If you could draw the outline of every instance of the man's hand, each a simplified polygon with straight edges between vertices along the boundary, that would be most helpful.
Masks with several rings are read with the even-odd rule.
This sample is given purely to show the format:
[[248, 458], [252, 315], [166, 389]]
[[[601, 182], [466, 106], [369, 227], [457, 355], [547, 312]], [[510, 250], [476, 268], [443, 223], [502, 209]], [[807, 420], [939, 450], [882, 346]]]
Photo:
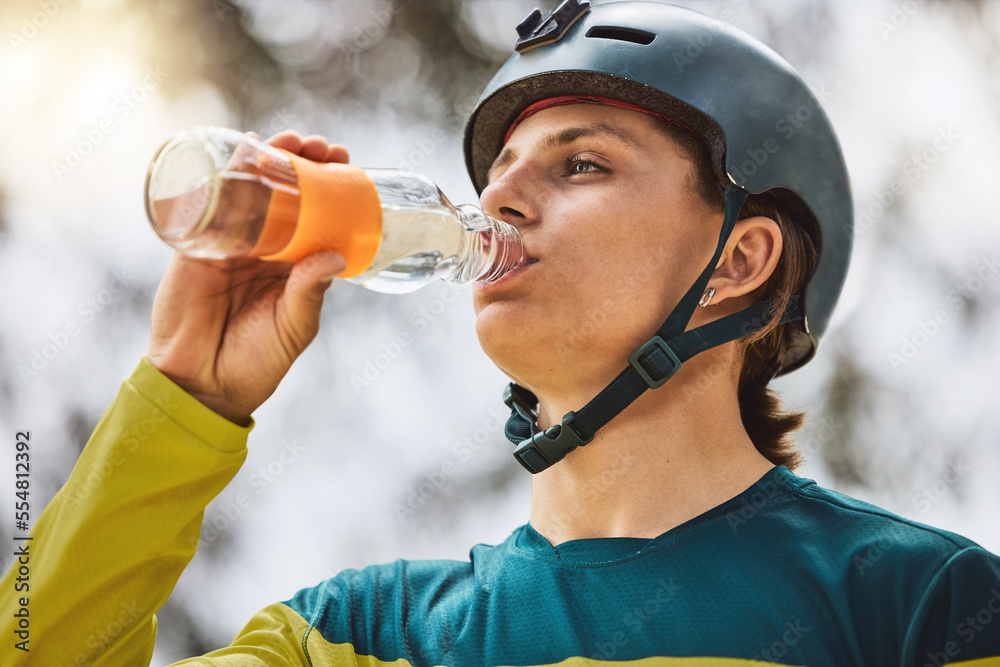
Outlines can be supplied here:
[[[147, 357], [158, 369], [211, 410], [240, 425], [248, 425], [251, 413], [272, 394], [292, 364], [317, 334], [324, 295], [334, 276], [343, 270], [346, 263], [340, 254], [322, 251], [293, 264], [248, 259], [206, 260], [175, 254], [159, 286], [153, 303], [151, 337]], [[290, 130], [273, 136], [268, 143], [315, 161], [348, 163], [347, 149], [315, 135], [303, 138]]]

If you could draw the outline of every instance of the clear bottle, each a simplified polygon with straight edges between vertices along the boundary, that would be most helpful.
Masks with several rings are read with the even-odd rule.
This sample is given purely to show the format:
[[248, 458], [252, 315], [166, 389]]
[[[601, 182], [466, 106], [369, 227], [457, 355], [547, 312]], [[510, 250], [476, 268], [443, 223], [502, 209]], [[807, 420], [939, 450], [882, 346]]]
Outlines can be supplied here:
[[391, 169], [361, 169], [352, 165], [312, 162], [231, 129], [208, 127], [191, 129], [177, 134], [159, 150], [148, 170], [145, 189], [146, 210], [153, 229], [167, 244], [188, 255], [210, 258], [254, 257], [277, 261], [296, 261], [318, 250], [333, 249], [344, 254], [348, 264], [341, 277], [378, 292], [408, 293], [438, 278], [451, 282], [494, 281], [521, 262], [523, 249], [520, 236], [514, 227], [485, 215], [476, 205], [453, 206], [429, 178], [413, 172]]

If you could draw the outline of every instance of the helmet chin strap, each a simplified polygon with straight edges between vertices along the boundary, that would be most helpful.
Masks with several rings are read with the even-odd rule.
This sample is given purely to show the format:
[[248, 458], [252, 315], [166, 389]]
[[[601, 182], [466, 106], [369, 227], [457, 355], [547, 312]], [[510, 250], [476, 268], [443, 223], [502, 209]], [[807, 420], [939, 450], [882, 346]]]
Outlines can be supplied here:
[[[592, 441], [596, 432], [620, 413], [648, 389], [659, 387], [672, 377], [684, 362], [700, 352], [749, 335], [759, 330], [767, 323], [769, 303], [760, 303], [690, 331], [685, 329], [717, 264], [749, 193], [730, 182], [725, 192], [725, 215], [716, 250], [710, 262], [654, 335], [630, 355], [628, 366], [582, 409], [566, 414], [560, 423], [540, 432], [535, 429], [538, 400], [532, 392], [512, 382], [504, 392], [504, 401], [512, 410], [504, 430], [507, 438], [517, 445], [513, 456], [532, 474], [545, 470], [575, 449]], [[803, 318], [799, 297], [793, 295], [782, 318], [782, 324]]]

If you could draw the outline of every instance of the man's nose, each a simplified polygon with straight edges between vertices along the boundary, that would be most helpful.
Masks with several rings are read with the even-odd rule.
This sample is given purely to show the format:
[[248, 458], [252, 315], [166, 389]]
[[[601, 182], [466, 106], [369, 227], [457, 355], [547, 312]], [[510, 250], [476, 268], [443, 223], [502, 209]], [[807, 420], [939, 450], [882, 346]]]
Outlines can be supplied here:
[[481, 204], [486, 214], [518, 227], [538, 221], [537, 188], [532, 186], [529, 169], [515, 164], [507, 168], [501, 175], [490, 182], [481, 194]]

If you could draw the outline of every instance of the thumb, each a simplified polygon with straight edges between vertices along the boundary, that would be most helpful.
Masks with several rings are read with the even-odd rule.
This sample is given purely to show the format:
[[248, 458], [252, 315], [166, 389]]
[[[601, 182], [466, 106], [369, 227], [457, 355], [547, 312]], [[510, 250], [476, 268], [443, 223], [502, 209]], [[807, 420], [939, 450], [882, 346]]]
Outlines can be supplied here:
[[320, 252], [305, 258], [294, 265], [289, 275], [283, 295], [284, 308], [290, 333], [294, 336], [296, 344], [301, 352], [315, 336], [319, 326], [319, 317], [325, 294], [335, 276], [344, 270], [347, 261], [337, 252]]

